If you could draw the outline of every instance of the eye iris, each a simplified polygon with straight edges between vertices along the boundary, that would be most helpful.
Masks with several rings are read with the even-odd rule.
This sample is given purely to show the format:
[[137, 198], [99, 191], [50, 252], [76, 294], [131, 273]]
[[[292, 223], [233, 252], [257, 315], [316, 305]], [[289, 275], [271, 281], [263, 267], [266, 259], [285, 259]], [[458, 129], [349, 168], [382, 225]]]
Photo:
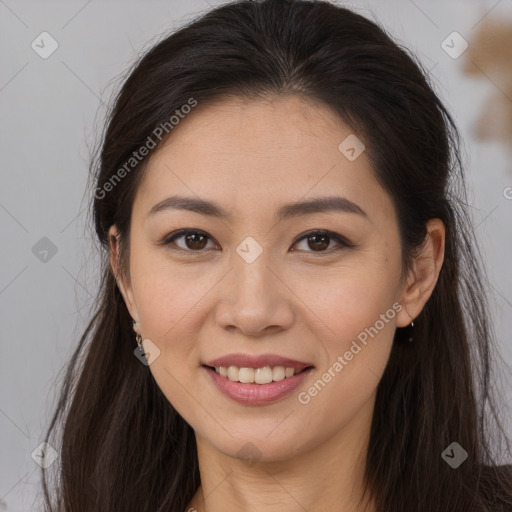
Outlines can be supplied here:
[[[326, 249], [329, 245], [329, 236], [324, 234], [316, 234], [308, 237], [308, 243], [309, 247], [315, 250], [321, 250]], [[311, 244], [311, 240], [315, 240], [314, 244], [315, 243], [320, 243], [320, 246], [316, 245], [314, 248]], [[319, 239], [323, 241], [319, 242]]]
[[[199, 233], [194, 233], [187, 235], [185, 238], [187, 246], [191, 249], [201, 249], [205, 247], [206, 243], [206, 239], [207, 237]], [[201, 239], [203, 240], [198, 241], [197, 238]]]

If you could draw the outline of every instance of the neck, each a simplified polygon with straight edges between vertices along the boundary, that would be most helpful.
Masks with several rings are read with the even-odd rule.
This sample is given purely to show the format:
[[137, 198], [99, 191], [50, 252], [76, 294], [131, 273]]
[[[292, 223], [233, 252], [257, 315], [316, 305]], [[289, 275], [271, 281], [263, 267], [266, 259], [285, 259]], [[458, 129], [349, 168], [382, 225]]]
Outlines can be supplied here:
[[222, 512], [229, 510], [275, 512], [285, 510], [292, 512], [318, 512], [328, 510], [343, 512], [374, 512], [373, 504], [363, 501], [363, 481], [373, 404], [367, 404], [353, 421], [325, 442], [286, 460], [270, 461], [266, 460], [251, 464], [220, 452], [205, 439], [196, 434], [201, 484], [185, 512]]

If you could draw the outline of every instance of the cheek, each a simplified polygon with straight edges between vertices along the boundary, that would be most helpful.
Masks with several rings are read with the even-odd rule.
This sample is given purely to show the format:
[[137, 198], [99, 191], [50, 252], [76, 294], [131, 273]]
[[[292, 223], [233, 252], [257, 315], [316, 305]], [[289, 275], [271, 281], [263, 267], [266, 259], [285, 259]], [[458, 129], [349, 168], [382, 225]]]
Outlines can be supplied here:
[[321, 341], [327, 356], [319, 373], [318, 391], [328, 386], [330, 391], [322, 392], [323, 398], [328, 403], [328, 396], [341, 400], [350, 408], [349, 403], [356, 408], [372, 394], [377, 386], [389, 358], [396, 326], [397, 313], [403, 308], [397, 300], [399, 288], [398, 283], [400, 272], [399, 261], [380, 255], [357, 267], [348, 267], [329, 275], [328, 279], [310, 279], [303, 278], [301, 292], [309, 311], [315, 314], [307, 313], [311, 327]]
[[180, 265], [173, 263], [158, 251], [148, 251], [134, 256], [131, 267], [132, 271], [132, 285], [137, 304], [144, 336], [150, 338], [163, 349], [174, 353], [178, 358], [180, 353], [188, 353], [193, 347], [194, 337], [185, 333], [195, 333], [201, 318], [200, 312], [209, 290], [213, 288], [220, 278], [211, 272], [202, 272], [200, 264]]
[[400, 269], [399, 262], [381, 254], [375, 256], [368, 253], [366, 257], [356, 258], [351, 263], [323, 273], [315, 272], [305, 273], [299, 278], [290, 276], [291, 282], [295, 282], [294, 290], [306, 307], [314, 315], [308, 314], [311, 319], [316, 318], [317, 333], [324, 332], [326, 337], [332, 342], [333, 347], [343, 347], [378, 322], [377, 329], [388, 335], [394, 328], [397, 310], [401, 306], [396, 302], [399, 295], [399, 285]]
[[[326, 356], [309, 387], [300, 390], [299, 402], [314, 408], [318, 416], [317, 428], [322, 429], [322, 422], [335, 428], [337, 424], [346, 424], [362, 409], [374, 395], [389, 359], [394, 337], [397, 312], [401, 306], [396, 302], [390, 302], [389, 292], [376, 289], [366, 289], [364, 294], [358, 289], [347, 285], [343, 290], [331, 294], [330, 301], [325, 303], [321, 312], [322, 322], [317, 321], [317, 334], [325, 323], [329, 328], [325, 336], [317, 336], [322, 343]], [[337, 411], [335, 419], [328, 414], [319, 411]]]
[[378, 383], [388, 360], [396, 327], [396, 315], [401, 307], [399, 303], [393, 302], [387, 290], [367, 288], [363, 293], [357, 288], [346, 287], [331, 296], [331, 300], [323, 310], [322, 320], [329, 326], [329, 334], [323, 341], [328, 358], [326, 371], [337, 376], [335, 387], [348, 400], [350, 396], [357, 401], [357, 396], [369, 394]]
[[149, 339], [159, 348], [159, 355], [148, 368], [151, 372], [158, 386], [171, 404], [188, 421], [198, 421], [187, 415], [195, 411], [191, 404], [196, 403], [198, 398], [192, 399], [192, 395], [200, 397], [192, 388], [191, 372], [195, 371], [200, 356], [198, 339], [203, 319], [202, 312], [207, 291], [215, 284], [212, 278], [197, 272], [191, 273], [192, 266], [183, 269], [161, 257], [156, 257], [152, 254], [132, 260], [134, 272], [132, 282], [134, 292], [140, 317], [143, 337]]

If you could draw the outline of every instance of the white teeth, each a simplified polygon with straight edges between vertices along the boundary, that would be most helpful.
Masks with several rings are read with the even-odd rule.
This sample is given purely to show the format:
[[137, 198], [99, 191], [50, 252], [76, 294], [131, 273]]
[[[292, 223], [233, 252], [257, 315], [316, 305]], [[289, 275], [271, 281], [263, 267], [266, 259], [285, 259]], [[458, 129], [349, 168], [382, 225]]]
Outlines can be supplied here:
[[234, 366], [230, 366], [228, 369], [228, 378], [233, 381], [238, 381], [239, 372], [239, 368]]
[[296, 373], [293, 367], [276, 366], [274, 367], [267, 366], [260, 368], [253, 368], [232, 366], [226, 367], [221, 366], [215, 368], [216, 373], [233, 381], [237, 381], [243, 383], [248, 383], [267, 384], [273, 381], [280, 381], [286, 378], [292, 377]]
[[268, 367], [259, 368], [255, 370], [255, 375], [254, 382], [258, 384], [267, 384], [273, 381], [273, 372], [271, 367], [267, 366]]
[[239, 375], [238, 378], [239, 382], [244, 383], [253, 383], [254, 381], [254, 376], [255, 372], [253, 368], [246, 368], [242, 367], [239, 371]]
[[273, 368], [272, 373], [272, 380], [275, 381], [279, 381], [284, 379], [285, 377], [285, 368], [282, 366], [277, 366]]

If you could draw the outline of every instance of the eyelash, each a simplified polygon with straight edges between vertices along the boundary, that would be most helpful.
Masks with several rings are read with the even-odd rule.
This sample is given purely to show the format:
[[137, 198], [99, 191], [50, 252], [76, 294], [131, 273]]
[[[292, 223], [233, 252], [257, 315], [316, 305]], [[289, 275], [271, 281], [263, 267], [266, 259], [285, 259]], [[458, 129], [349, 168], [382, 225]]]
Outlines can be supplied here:
[[[305, 233], [295, 240], [293, 244], [294, 245], [303, 240], [314, 235], [324, 235], [335, 241], [339, 244], [338, 248], [321, 251], [304, 251], [316, 255], [323, 255], [336, 253], [342, 250], [356, 247], [356, 246], [340, 235], [326, 230], [313, 230]], [[159, 245], [167, 246], [171, 250], [189, 253], [196, 253], [200, 254], [205, 252], [205, 249], [198, 250], [186, 249], [176, 246], [172, 247], [171, 244], [177, 239], [190, 234], [196, 234], [206, 236], [209, 240], [213, 240], [206, 232], [194, 229], [182, 229], [165, 236], [159, 243]]]

